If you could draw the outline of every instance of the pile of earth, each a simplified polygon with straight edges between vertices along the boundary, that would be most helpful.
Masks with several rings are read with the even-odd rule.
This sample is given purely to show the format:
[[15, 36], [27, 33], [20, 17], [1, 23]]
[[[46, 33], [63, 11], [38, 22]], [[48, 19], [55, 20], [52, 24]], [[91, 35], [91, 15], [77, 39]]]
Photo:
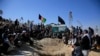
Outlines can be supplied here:
[[[20, 53], [22, 53], [22, 55], [31, 56], [71, 56], [71, 53], [73, 49], [71, 46], [64, 44], [62, 40], [57, 38], [44, 38], [40, 40], [34, 40], [34, 46], [30, 46], [27, 44], [23, 45], [20, 49], [16, 49], [20, 52], [17, 53], [17, 51], [14, 53], [13, 51], [13, 55], [14, 54], [18, 53], [16, 54], [18, 55]], [[96, 52], [98, 51], [90, 51], [89, 56], [100, 56], [100, 51]]]

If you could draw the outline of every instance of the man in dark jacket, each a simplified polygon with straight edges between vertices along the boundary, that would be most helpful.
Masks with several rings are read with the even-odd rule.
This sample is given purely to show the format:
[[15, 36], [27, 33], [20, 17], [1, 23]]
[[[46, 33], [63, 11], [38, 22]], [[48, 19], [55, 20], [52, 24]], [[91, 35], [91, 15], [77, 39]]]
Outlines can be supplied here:
[[82, 36], [81, 45], [83, 56], [88, 56], [89, 51], [91, 44], [91, 39], [90, 38], [87, 30], [84, 30], [84, 35]]

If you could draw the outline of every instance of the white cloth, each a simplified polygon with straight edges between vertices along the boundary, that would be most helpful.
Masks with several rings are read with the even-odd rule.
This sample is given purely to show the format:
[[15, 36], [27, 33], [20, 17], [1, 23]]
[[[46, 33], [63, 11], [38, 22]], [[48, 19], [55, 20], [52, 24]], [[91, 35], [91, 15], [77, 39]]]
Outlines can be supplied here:
[[88, 56], [89, 54], [89, 50], [82, 50], [82, 52], [83, 56]]
[[63, 35], [62, 39], [65, 43], [66, 40], [66, 37], [64, 36]]
[[72, 38], [71, 42], [72, 40], [72, 44], [73, 46], [76, 42], [76, 38]]
[[76, 38], [73, 38], [68, 40], [68, 44], [74, 45], [76, 42]]

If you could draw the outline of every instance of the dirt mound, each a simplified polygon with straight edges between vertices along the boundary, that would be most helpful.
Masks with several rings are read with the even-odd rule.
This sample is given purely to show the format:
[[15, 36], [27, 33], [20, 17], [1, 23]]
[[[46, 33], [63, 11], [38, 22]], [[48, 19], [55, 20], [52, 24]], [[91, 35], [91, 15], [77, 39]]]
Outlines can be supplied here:
[[[30, 46], [27, 44], [22, 45], [22, 47], [18, 49], [16, 49], [15, 53], [14, 50], [12, 54], [17, 55], [15, 54], [19, 55], [17, 54], [21, 55], [32, 56], [71, 56], [71, 53], [73, 49], [72, 47], [64, 44], [61, 39], [55, 38], [45, 38], [41, 40], [34, 40], [35, 44], [34, 42], [34, 46]], [[93, 50], [89, 52], [89, 56], [100, 56], [100, 51], [94, 50], [93, 52]]]
[[[38, 41], [37, 44], [42, 46], [40, 48], [42, 49], [38, 50], [36, 51], [38, 52], [40, 56], [71, 56], [71, 53], [73, 49], [72, 48], [72, 47], [64, 44], [61, 39], [55, 38], [45, 38], [43, 39]], [[99, 56], [100, 54], [100, 52], [90, 51], [89, 56]]]
[[[69, 50], [68, 48], [67, 50], [68, 46], [67, 46], [64, 44], [63, 44], [62, 40], [61, 40], [57, 38], [45, 38], [39, 41], [38, 42], [39, 45], [42, 45], [41, 49], [42, 47], [42, 50], [39, 50], [40, 56], [65, 56], [66, 55], [66, 51], [70, 51]], [[69, 52], [68, 53], [67, 52], [68, 56], [70, 55]]]

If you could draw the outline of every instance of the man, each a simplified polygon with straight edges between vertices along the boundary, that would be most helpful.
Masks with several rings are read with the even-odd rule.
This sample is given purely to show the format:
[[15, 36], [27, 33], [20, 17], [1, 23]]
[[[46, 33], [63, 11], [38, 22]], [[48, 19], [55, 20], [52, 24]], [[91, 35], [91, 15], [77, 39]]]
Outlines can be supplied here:
[[[94, 29], [90, 27], [88, 28], [88, 31], [89, 31], [89, 35], [91, 39], [91, 45], [93, 44], [93, 35], [94, 35]], [[91, 47], [92, 47], [92, 46]]]
[[66, 45], [66, 37], [64, 33], [62, 35], [62, 40]]
[[93, 28], [89, 27], [88, 29], [89, 33], [89, 35], [91, 38], [93, 34], [94, 36], [94, 32]]
[[19, 22], [17, 18], [15, 21], [15, 26], [17, 26], [18, 28]]
[[93, 47], [96, 49], [100, 49], [100, 37], [97, 33], [93, 39], [94, 41]]
[[84, 35], [82, 37], [81, 44], [82, 52], [83, 56], [88, 56], [90, 47], [91, 45], [91, 39], [90, 38], [87, 30], [84, 30]]
[[71, 46], [75, 49], [72, 51], [72, 56], [83, 56], [82, 51], [80, 45], [80, 43], [77, 37], [78, 36], [74, 36], [76, 39], [75, 43]]
[[3, 52], [1, 53], [8, 54], [8, 51], [13, 50], [15, 46], [14, 45], [14, 36], [12, 35], [8, 35], [7, 33], [5, 34], [4, 34], [3, 38], [4, 36], [4, 40], [3, 45], [1, 50]]
[[28, 32], [24, 30], [23, 29], [22, 36], [22, 41], [26, 43], [27, 42], [29, 42], [31, 46], [33, 46], [33, 42], [30, 37], [29, 32]]

